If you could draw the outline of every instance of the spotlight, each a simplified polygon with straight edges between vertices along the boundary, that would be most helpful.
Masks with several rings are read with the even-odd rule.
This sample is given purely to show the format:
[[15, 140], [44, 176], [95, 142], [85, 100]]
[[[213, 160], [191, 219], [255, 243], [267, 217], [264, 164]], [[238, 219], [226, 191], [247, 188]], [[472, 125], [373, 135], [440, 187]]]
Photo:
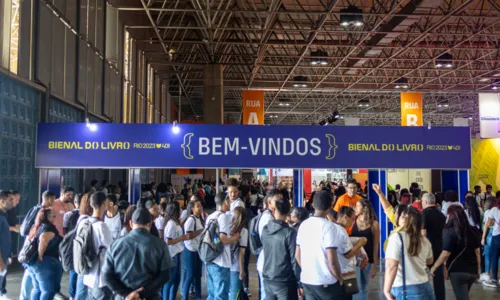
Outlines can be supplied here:
[[324, 126], [328, 124], [327, 123], [325, 120], [323, 120], [318, 123], [320, 126]]
[[340, 25], [346, 27], [350, 25], [352, 25], [358, 27], [363, 26], [364, 22], [362, 13], [363, 13], [362, 9], [352, 5], [350, 5], [346, 8], [341, 10], [340, 13]]
[[361, 100], [358, 102], [358, 106], [361, 107], [368, 107], [370, 106], [369, 101], [370, 100]]
[[97, 129], [97, 124], [90, 123], [89, 118], [86, 118], [86, 127], [91, 131], [96, 131]]
[[453, 56], [449, 53], [444, 53], [436, 59], [435, 64], [436, 68], [444, 68], [442, 67], [448, 68], [452, 68], [453, 66]]
[[438, 108], [448, 108], [449, 106], [448, 100], [440, 100], [437, 105]]
[[328, 53], [325, 51], [320, 50], [316, 50], [311, 52], [311, 60], [310, 64], [313, 65], [319, 65], [317, 64], [323, 65], [327, 65], [328, 63]]
[[308, 78], [304, 76], [295, 76], [293, 80], [294, 82], [293, 86], [296, 87], [303, 87], [303, 88], [307, 87], [307, 84]]
[[398, 89], [408, 89], [409, 87], [408, 83], [408, 79], [404, 77], [400, 77], [396, 82], [395, 88]]
[[180, 132], [180, 128], [177, 126], [177, 121], [174, 121], [173, 124], [172, 131], [174, 134], [178, 134]]

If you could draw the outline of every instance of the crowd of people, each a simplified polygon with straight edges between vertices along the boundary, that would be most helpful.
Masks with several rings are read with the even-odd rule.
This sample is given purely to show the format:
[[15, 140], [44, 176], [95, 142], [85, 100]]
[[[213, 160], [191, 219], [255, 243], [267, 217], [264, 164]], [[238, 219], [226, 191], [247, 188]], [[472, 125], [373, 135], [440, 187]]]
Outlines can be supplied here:
[[[364, 190], [354, 179], [342, 183], [322, 182], [304, 207], [293, 207], [291, 191], [284, 185], [274, 186], [254, 180], [246, 183], [231, 179], [217, 190], [213, 184], [200, 181], [189, 182], [178, 192], [169, 184], [150, 184], [143, 187], [142, 197], [133, 206], [124, 200], [122, 185], [112, 186], [103, 181], [98, 192], [95, 180], [85, 194], [76, 194], [71, 187], [63, 187], [59, 198], [51, 191], [44, 192], [40, 203], [28, 212], [21, 225], [17, 225], [15, 206], [19, 203], [20, 193], [15, 191], [0, 190], [0, 299], [9, 300], [5, 288], [8, 266], [12, 261], [10, 231], [18, 232], [24, 239], [24, 244], [17, 256], [24, 268], [19, 298], [38, 300], [64, 298], [61, 283], [63, 272], [69, 272], [69, 298], [74, 299], [175, 299], [179, 293], [183, 299], [201, 299], [202, 276], [206, 277], [208, 299], [245, 299], [252, 296], [248, 283], [250, 258], [256, 255], [259, 281], [258, 299], [368, 299], [368, 286], [379, 270], [380, 226], [373, 205], [366, 197], [368, 186]], [[423, 191], [414, 183], [406, 190], [397, 186], [385, 195], [379, 185], [370, 186], [378, 195], [385, 215], [394, 228], [382, 247], [385, 255], [384, 294], [387, 299], [445, 299], [445, 280], [449, 279], [456, 299], [469, 299], [469, 290], [476, 281], [488, 287], [498, 288], [498, 271], [500, 251], [500, 195], [491, 195], [491, 186], [482, 194], [480, 186], [465, 195], [465, 205], [460, 204], [456, 191], [434, 194]], [[207, 215], [209, 203], [216, 209]]]

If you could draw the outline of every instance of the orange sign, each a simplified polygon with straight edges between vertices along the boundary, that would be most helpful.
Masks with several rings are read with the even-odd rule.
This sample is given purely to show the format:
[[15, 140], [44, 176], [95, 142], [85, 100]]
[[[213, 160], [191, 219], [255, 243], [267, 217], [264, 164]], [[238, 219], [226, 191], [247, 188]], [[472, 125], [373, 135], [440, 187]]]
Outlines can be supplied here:
[[423, 126], [423, 121], [422, 94], [418, 92], [405, 92], [401, 94], [401, 117], [402, 115], [401, 124], [403, 126]]
[[242, 123], [246, 125], [264, 125], [264, 91], [252, 90], [242, 90], [242, 97], [243, 101], [242, 106], [243, 112]]

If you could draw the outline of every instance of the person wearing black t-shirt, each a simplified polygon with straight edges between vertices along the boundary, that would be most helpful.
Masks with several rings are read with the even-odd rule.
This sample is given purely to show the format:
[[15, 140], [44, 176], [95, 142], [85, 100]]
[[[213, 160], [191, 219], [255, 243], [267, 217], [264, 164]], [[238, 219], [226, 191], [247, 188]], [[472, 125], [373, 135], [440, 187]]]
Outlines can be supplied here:
[[[434, 260], [436, 262], [443, 248], [443, 237], [442, 235], [446, 220], [446, 218], [436, 204], [436, 197], [431, 193], [425, 193], [422, 197], [422, 205], [423, 209], [422, 213], [423, 219], [423, 231], [430, 242], [432, 246]], [[445, 291], [445, 283], [443, 271], [443, 265], [442, 267], [437, 268], [434, 274], [433, 283], [435, 292], [436, 300], [446, 300]]]
[[448, 209], [448, 221], [443, 232], [443, 250], [440, 255], [438, 260], [431, 269], [431, 273], [435, 273], [436, 269], [446, 262], [446, 266], [455, 296], [457, 300], [469, 300], [469, 290], [477, 279], [479, 279], [481, 271], [480, 264], [480, 238], [478, 233], [468, 222], [467, 217], [462, 207], [454, 205]]

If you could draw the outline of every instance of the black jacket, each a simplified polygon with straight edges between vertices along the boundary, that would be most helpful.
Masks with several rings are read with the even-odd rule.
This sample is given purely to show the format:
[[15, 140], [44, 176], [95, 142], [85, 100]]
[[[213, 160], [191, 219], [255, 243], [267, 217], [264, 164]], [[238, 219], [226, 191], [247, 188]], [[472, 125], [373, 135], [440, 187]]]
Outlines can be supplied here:
[[106, 252], [106, 260], [101, 274], [106, 285], [114, 292], [124, 298], [133, 291], [142, 287], [145, 289], [140, 293], [141, 298], [149, 299], [160, 299], [160, 292], [164, 284], [170, 280], [170, 269], [175, 266], [170, 256], [167, 244], [156, 236], [154, 236], [144, 229], [134, 229], [127, 235], [116, 240]]
[[300, 268], [295, 258], [296, 240], [297, 233], [294, 229], [289, 227], [287, 223], [279, 220], [272, 220], [264, 227], [261, 239], [265, 256], [263, 276], [265, 280], [280, 282], [300, 282]]

